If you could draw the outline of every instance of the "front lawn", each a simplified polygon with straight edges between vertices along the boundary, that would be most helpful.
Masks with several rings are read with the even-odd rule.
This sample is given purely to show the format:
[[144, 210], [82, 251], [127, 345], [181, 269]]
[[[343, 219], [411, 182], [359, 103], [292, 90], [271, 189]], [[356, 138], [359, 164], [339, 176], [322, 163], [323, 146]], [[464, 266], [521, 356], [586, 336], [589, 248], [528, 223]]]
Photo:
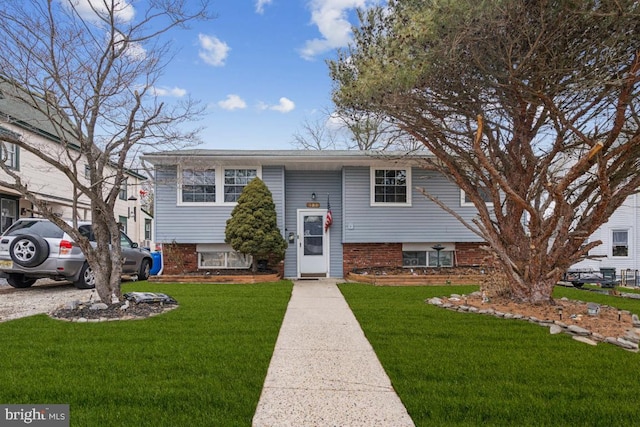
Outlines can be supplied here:
[[123, 286], [123, 291], [149, 291], [166, 293], [179, 301], [180, 307], [163, 315], [144, 320], [81, 324], [53, 320], [44, 315], [0, 323], [0, 402], [4, 404], [70, 404], [71, 426], [249, 426], [256, 408], [280, 326], [290, 297], [292, 286], [287, 280], [276, 283], [251, 285], [202, 285], [130, 283]]
[[[453, 312], [424, 303], [429, 297], [472, 292], [476, 287], [381, 287], [344, 283], [340, 288], [390, 377], [395, 388], [417, 426], [462, 425], [545, 426], [625, 426], [638, 425], [640, 418], [638, 395], [640, 354], [628, 352], [612, 345], [603, 344], [593, 347], [573, 340], [566, 334], [550, 335], [548, 329], [524, 321], [497, 319], [491, 316]], [[584, 300], [592, 299], [640, 313], [640, 301], [619, 299], [577, 290], [560, 288], [555, 295]]]

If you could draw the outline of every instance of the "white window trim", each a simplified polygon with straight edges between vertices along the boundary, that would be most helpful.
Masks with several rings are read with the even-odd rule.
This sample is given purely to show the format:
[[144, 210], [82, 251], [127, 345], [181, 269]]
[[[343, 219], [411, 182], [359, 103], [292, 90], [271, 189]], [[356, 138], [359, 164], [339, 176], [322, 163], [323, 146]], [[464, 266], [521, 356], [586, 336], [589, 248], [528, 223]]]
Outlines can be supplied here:
[[[460, 189], [460, 194], [461, 198], [460, 201], [460, 205], [463, 207], [475, 207], [475, 205], [471, 202], [466, 202], [466, 193], [464, 190]], [[486, 206], [494, 206], [493, 202], [485, 202]]]
[[[632, 251], [631, 242], [630, 244], [631, 238], [631, 229], [627, 228], [612, 228], [610, 231], [610, 239], [609, 257], [613, 259], [620, 260], [629, 259], [633, 257]], [[627, 232], [627, 256], [614, 256], [613, 253], [614, 242], [613, 239], [613, 232]]]
[[403, 243], [402, 248], [402, 252], [426, 252], [426, 265], [408, 266], [403, 265], [403, 268], [436, 268], [436, 266], [429, 266], [429, 252], [438, 253], [433, 248], [436, 244], [440, 244], [443, 248], [440, 252], [451, 252], [452, 256], [451, 260], [452, 264], [450, 265], [441, 265], [442, 268], [450, 268], [455, 266], [456, 260], [456, 247], [455, 243], [447, 243], [436, 242], [432, 243]]
[[[408, 207], [412, 206], [412, 167], [372, 167], [370, 169], [370, 206], [383, 207]], [[407, 192], [406, 194], [407, 198], [405, 203], [395, 203], [375, 202], [375, 172], [378, 170], [399, 170], [406, 171], [406, 182]]]
[[[255, 169], [257, 178], [262, 179], [262, 166], [249, 166], [243, 165], [235, 166], [226, 166], [222, 167], [218, 166], [201, 166], [197, 167], [188, 165], [179, 165], [177, 173], [177, 206], [235, 206], [238, 202], [224, 202], [224, 170], [247, 169]], [[192, 169], [196, 170], [215, 169], [215, 188], [216, 186], [215, 202], [183, 202], [182, 199], [182, 173], [183, 169]]]

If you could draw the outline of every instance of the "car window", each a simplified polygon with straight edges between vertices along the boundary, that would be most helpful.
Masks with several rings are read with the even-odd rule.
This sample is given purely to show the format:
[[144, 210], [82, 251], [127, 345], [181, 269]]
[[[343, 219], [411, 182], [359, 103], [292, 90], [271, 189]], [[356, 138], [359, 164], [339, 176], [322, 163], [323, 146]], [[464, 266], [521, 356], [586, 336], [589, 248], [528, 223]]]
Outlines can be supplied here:
[[120, 234], [121, 243], [121, 247], [124, 249], [131, 248], [132, 246], [132, 241], [123, 233]]
[[95, 242], [95, 236], [90, 225], [83, 225], [78, 228], [78, 230], [83, 237], [87, 238], [90, 242]]
[[15, 236], [21, 234], [29, 234], [36, 235], [48, 238], [62, 238], [64, 233], [58, 226], [48, 221], [35, 221], [23, 220], [15, 223], [3, 234], [6, 236]]

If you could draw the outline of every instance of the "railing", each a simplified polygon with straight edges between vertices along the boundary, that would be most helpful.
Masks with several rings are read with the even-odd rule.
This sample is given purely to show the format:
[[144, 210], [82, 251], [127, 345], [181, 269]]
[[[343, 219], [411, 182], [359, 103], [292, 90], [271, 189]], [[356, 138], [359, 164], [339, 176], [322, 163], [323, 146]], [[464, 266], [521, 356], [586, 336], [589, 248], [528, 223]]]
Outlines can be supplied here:
[[635, 287], [640, 286], [640, 271], [636, 269], [623, 269], [620, 271], [621, 279], [621, 285], [626, 286], [633, 286]]

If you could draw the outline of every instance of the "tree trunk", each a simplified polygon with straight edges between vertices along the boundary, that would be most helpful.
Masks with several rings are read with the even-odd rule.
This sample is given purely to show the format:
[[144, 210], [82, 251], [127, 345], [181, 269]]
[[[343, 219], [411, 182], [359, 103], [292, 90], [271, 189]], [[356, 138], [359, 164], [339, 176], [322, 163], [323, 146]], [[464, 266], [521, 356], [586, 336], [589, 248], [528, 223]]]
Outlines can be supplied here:
[[[108, 304], [117, 303], [121, 297], [121, 278], [122, 270], [120, 238], [120, 231], [117, 226], [112, 231], [108, 223], [99, 217], [99, 212], [95, 212], [94, 220], [92, 222], [93, 231], [96, 237], [97, 245], [94, 249], [93, 256], [88, 260], [95, 274], [96, 291], [102, 302]], [[108, 245], [100, 242], [109, 242]]]

